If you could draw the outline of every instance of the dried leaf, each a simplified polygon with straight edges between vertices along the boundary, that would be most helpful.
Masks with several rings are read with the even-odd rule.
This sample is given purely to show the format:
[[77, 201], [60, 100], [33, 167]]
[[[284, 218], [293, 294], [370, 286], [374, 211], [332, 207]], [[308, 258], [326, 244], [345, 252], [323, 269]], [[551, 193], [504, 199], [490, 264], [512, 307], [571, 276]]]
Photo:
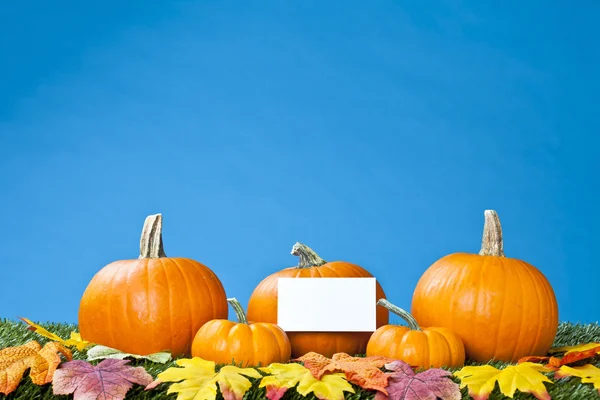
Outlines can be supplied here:
[[437, 368], [433, 368], [417, 374], [413, 370], [410, 365], [402, 361], [398, 360], [385, 365], [386, 370], [393, 371], [389, 376], [387, 391], [388, 391], [388, 396], [379, 391], [373, 400], [383, 400], [388, 398], [396, 400], [461, 400], [461, 394], [459, 386], [449, 378], [452, 376], [452, 372]]
[[490, 365], [474, 366], [466, 366], [453, 374], [461, 380], [460, 388], [468, 387], [470, 395], [476, 400], [487, 400], [494, 388], [497, 381], [501, 392], [502, 393], [512, 399], [517, 389], [518, 390], [525, 393], [530, 393], [540, 400], [550, 400], [550, 396], [547, 391], [544, 382], [553, 383], [548, 377], [541, 373], [553, 371], [543, 365], [529, 362], [525, 362], [520, 364], [508, 366], [501, 370]]
[[600, 342], [591, 342], [589, 343], [585, 343], [572, 346], [568, 346], [552, 348], [549, 350], [549, 354], [565, 353], [566, 355], [573, 352], [583, 352], [587, 351], [591, 349], [600, 347]]
[[581, 383], [592, 383], [597, 390], [600, 395], [600, 369], [596, 366], [589, 364], [585, 364], [587, 365], [577, 367], [563, 366], [555, 374], [555, 379], [570, 377], [577, 377], [581, 378]]
[[87, 360], [92, 361], [102, 359], [123, 359], [127, 358], [146, 359], [152, 362], [164, 364], [171, 360], [171, 354], [168, 352], [160, 352], [147, 355], [139, 355], [121, 352], [120, 350], [115, 349], [100, 345], [96, 345], [87, 351]]
[[54, 395], [67, 395], [72, 393], [74, 400], [100, 399], [107, 400], [123, 400], [134, 383], [145, 386], [151, 383], [153, 378], [143, 367], [134, 367], [126, 365], [130, 360], [107, 359], [94, 366], [85, 361], [75, 360], [62, 364], [54, 373], [53, 390]]
[[266, 387], [266, 397], [270, 400], [280, 400], [288, 389], [298, 385], [296, 389], [300, 395], [305, 396], [312, 393], [319, 399], [336, 400], [340, 400], [344, 399], [344, 392], [356, 393], [351, 384], [347, 381], [342, 373], [331, 373], [325, 374], [319, 379], [315, 378], [309, 369], [297, 363], [282, 364], [278, 363], [274, 363], [259, 369], [271, 375], [263, 377], [258, 387]]
[[35, 332], [41, 336], [45, 337], [54, 341], [61, 343], [66, 346], [72, 347], [76, 347], [80, 351], [84, 350], [84, 349], [93, 345], [91, 342], [83, 340], [82, 339], [80, 334], [76, 332], [71, 332], [70, 338], [65, 340], [60, 337], [28, 319], [26, 318], [18, 317], [23, 321], [29, 326], [27, 329]]
[[147, 386], [147, 390], [162, 382], [177, 382], [170, 385], [167, 393], [178, 393], [177, 400], [215, 400], [217, 393], [217, 383], [225, 400], [241, 400], [246, 392], [251, 388], [252, 382], [246, 377], [261, 378], [261, 374], [253, 368], [241, 368], [234, 366], [224, 366], [216, 373], [215, 363], [198, 357], [190, 359], [179, 359], [175, 363], [184, 368], [172, 367], [159, 374], [156, 381]]
[[[377, 356], [365, 357], [353, 357], [345, 353], [337, 353], [330, 359], [314, 352], [310, 352], [295, 360], [303, 362], [304, 366], [309, 369], [315, 378], [320, 379], [325, 373], [332, 372], [344, 372], [347, 380], [360, 386], [365, 389], [376, 390], [387, 394], [386, 387], [388, 384], [388, 376], [380, 369], [387, 363], [397, 361], [390, 358]], [[325, 360], [329, 360], [328, 364]]]
[[572, 346], [568, 348], [560, 348], [563, 349], [567, 349], [563, 357], [557, 357], [553, 356], [547, 357], [538, 357], [534, 356], [524, 357], [519, 360], [518, 363], [530, 362], [537, 363], [545, 362], [545, 367], [554, 370], [558, 370], [561, 366], [574, 363], [586, 359], [593, 357], [600, 353], [600, 346], [596, 346], [596, 343], [587, 344], [578, 346]]
[[60, 355], [61, 354], [68, 360], [72, 359], [71, 351], [59, 343], [55, 342], [48, 343], [42, 348], [40, 344], [36, 341], [31, 341], [22, 346], [10, 347], [0, 350], [0, 393], [8, 394], [14, 391], [18, 386], [26, 370], [30, 368], [30, 377], [33, 383], [37, 385], [43, 385], [52, 381], [53, 375], [57, 367], [62, 361]]

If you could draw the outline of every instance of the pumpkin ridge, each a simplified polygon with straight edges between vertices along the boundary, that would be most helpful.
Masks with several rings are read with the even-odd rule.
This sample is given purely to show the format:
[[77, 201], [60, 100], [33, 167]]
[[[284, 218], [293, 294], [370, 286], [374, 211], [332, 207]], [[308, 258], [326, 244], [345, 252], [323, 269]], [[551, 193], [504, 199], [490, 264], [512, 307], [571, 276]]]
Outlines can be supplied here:
[[[206, 279], [204, 268], [203, 269], [202, 264], [194, 262], [191, 260], [187, 261], [186, 259], [188, 265], [196, 269], [202, 270], [202, 283], [209, 296], [210, 300], [210, 304], [212, 309], [211, 318], [215, 318], [217, 314], [215, 308], [216, 305], [214, 300], [213, 293], [209, 284]], [[192, 317], [192, 323], [194, 321]]]
[[521, 336], [523, 332], [523, 329], [526, 305], [524, 295], [524, 291], [522, 277], [521, 268], [516, 268], [513, 262], [508, 264], [517, 272], [518, 279], [517, 279], [519, 286], [519, 291], [518, 296], [520, 296], [523, 301], [523, 305], [521, 311], [519, 329], [516, 341], [516, 345], [511, 355], [511, 359], [515, 359], [515, 354], [518, 354], [519, 347], [521, 343]]
[[[172, 287], [169, 281], [169, 268], [166, 263], [167, 259], [174, 267], [170, 269], [176, 269], [180, 276], [186, 287], [186, 294], [188, 294], [188, 300], [189, 298], [188, 285], [185, 278], [180, 270], [179, 266], [175, 260], [171, 259], [161, 258], [157, 260], [160, 262], [163, 271], [165, 275], [165, 284], [169, 289], [169, 293], [167, 297], [168, 300], [169, 316], [170, 344], [169, 351], [173, 351], [175, 350], [173, 341], [174, 337], [178, 333], [176, 329], [174, 329], [173, 322], [173, 305], [171, 287]], [[158, 351], [168, 350], [166, 349], [160, 349]], [[190, 301], [189, 304], [193, 304]], [[181, 307], [178, 304], [177, 307]], [[189, 312], [188, 317], [189, 319]]]
[[[506, 310], [506, 305], [507, 301], [510, 297], [505, 294], [510, 291], [506, 289], [511, 281], [505, 275], [504, 279], [500, 279], [503, 281], [504, 285], [501, 290], [502, 297], [502, 301], [500, 303], [500, 310], [498, 319], [502, 325], [504, 319], [504, 314]], [[497, 354], [498, 350], [498, 347], [501, 343], [500, 336], [502, 336], [502, 327], [499, 327], [498, 331], [494, 337], [494, 344], [492, 354]], [[502, 264], [502, 269], [506, 270]]]
[[[444, 283], [444, 287], [442, 288], [443, 292], [447, 293], [446, 287], [451, 283], [455, 284], [457, 281], [462, 282], [465, 275], [468, 275], [470, 262], [468, 257], [460, 268], [460, 276], [458, 272], [456, 272], [455, 275], [459, 275], [457, 280], [454, 275], [451, 275], [449, 280]], [[455, 318], [449, 318], [449, 324], [447, 323], [444, 324], [445, 326], [454, 332], [460, 332], [460, 329], [456, 331], [455, 324]], [[448, 315], [455, 315], [454, 310], [456, 302], [455, 302], [450, 299], [448, 299], [448, 295], [443, 299], [451, 304], [451, 311], [453, 312]]]
[[[476, 314], [480, 304], [482, 303], [481, 298], [482, 293], [481, 288], [483, 281], [485, 285], [485, 280], [483, 279], [483, 275], [486, 269], [486, 264], [487, 258], [484, 259], [481, 265], [478, 269], [479, 274], [477, 281], [473, 283], [473, 287], [479, 288], [477, 291], [477, 297], [475, 302], [475, 306], [470, 310], [469, 317], [471, 319], [477, 321], [477, 319], [473, 318], [475, 313]], [[473, 325], [473, 335], [476, 337], [481, 337], [481, 335], [478, 322]]]
[[121, 262], [118, 268], [115, 272], [113, 279], [110, 280], [109, 286], [108, 305], [106, 314], [108, 314], [108, 318], [104, 321], [108, 321], [108, 335], [110, 339], [111, 343], [116, 343], [115, 336], [115, 332], [112, 327], [113, 325], [112, 320], [113, 322], [112, 310], [114, 310], [114, 302], [115, 298], [114, 293], [114, 285], [120, 281], [115, 277], [119, 277], [122, 269], [129, 263]]
[[538, 320], [535, 338], [534, 341], [532, 341], [530, 349], [527, 354], [535, 355], [534, 352], [536, 352], [536, 343], [539, 343], [540, 329], [543, 326], [542, 315], [546, 314], [541, 312], [542, 305], [544, 304], [541, 300], [539, 289], [540, 285], [544, 287], [543, 282], [538, 282], [540, 281], [539, 276], [536, 272], [532, 271], [532, 268], [526, 263], [520, 260], [516, 260], [527, 270], [531, 278], [532, 283], [535, 288], [537, 302], [536, 303], [538, 308], [536, 313]]
[[[186, 293], [189, 306], [190, 304], [189, 313], [190, 313], [189, 318], [190, 329], [187, 342], [191, 344], [196, 332], [199, 328], [195, 329], [194, 324], [194, 316], [199, 314], [199, 313], [196, 307], [196, 304], [193, 300], [193, 294], [190, 288], [191, 287], [187, 269], [182, 267], [179, 263], [175, 263], [184, 280], [186, 288]], [[214, 300], [212, 296], [212, 290], [210, 300], [214, 310]], [[187, 260], [188, 264], [192, 262], [192, 260]], [[215, 315], [213, 311], [213, 316]]]

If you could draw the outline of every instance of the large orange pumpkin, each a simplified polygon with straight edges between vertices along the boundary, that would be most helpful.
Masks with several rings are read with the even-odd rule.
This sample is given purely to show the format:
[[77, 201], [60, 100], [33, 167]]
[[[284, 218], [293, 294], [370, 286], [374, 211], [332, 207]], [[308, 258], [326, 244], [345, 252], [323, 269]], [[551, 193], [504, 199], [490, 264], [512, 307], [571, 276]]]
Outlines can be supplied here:
[[464, 346], [460, 338], [448, 329], [435, 327], [421, 328], [411, 314], [384, 299], [380, 299], [377, 303], [407, 321], [408, 326], [390, 325], [385, 325], [377, 329], [369, 339], [366, 351], [366, 356], [381, 356], [401, 360], [414, 367], [424, 368], [457, 367], [463, 366], [465, 361], [465, 353]]
[[[250, 298], [248, 306], [248, 320], [277, 323], [278, 287], [278, 278], [286, 277], [297, 278], [374, 277], [368, 271], [357, 265], [348, 262], [340, 261], [327, 262], [320, 257], [309, 247], [297, 242], [293, 247], [291, 254], [299, 257], [298, 266], [284, 269], [265, 278], [255, 289]], [[366, 346], [372, 332], [287, 332], [291, 345], [293, 359], [312, 351], [330, 357], [335, 353], [342, 352], [352, 355], [365, 353]], [[388, 312], [384, 307], [378, 306], [376, 313], [376, 326], [379, 327], [388, 323]], [[385, 298], [385, 294], [379, 282], [377, 282], [375, 303], [379, 298]]]
[[485, 221], [481, 251], [477, 254], [457, 253], [448, 255], [433, 263], [419, 280], [413, 295], [412, 314], [421, 326], [445, 327], [456, 333], [464, 343], [467, 357], [480, 362], [486, 362], [492, 359], [514, 363], [521, 357], [530, 355], [541, 356], [545, 355], [553, 343], [558, 327], [558, 307], [553, 288], [543, 273], [527, 262], [504, 256], [501, 225], [497, 213], [489, 209], [485, 213]]
[[162, 216], [158, 214], [146, 218], [141, 238], [139, 259], [116, 261], [105, 266], [92, 278], [81, 299], [78, 318], [80, 333], [85, 340], [134, 354], [145, 355], [161, 351], [170, 351], [174, 357], [181, 355], [189, 355], [194, 336], [200, 327], [209, 320], [228, 317], [228, 307], [225, 291], [220, 280], [207, 266], [187, 258], [170, 258], [164, 254], [162, 238]]
[[260, 322], [248, 322], [242, 306], [234, 297], [228, 300], [235, 311], [238, 321], [237, 323], [226, 319], [217, 319], [209, 321], [200, 328], [195, 336], [192, 346], [192, 356], [219, 363], [227, 364], [231, 363], [240, 364], [245, 367], [252, 366], [267, 366], [272, 363], [284, 363], [290, 361], [291, 351], [290, 342], [285, 332], [276, 324]]

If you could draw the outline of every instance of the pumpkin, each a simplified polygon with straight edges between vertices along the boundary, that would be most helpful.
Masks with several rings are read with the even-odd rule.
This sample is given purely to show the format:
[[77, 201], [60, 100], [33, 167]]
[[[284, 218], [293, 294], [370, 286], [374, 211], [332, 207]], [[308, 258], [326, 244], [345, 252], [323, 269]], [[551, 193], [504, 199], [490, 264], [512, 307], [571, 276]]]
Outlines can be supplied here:
[[[260, 282], [251, 295], [248, 305], [248, 318], [253, 321], [277, 323], [278, 285], [278, 279], [283, 277], [302, 278], [373, 277], [368, 271], [357, 265], [348, 262], [340, 261], [327, 262], [319, 256], [309, 247], [301, 243], [297, 243], [293, 246], [291, 254], [299, 257], [298, 266], [286, 268], [270, 275]], [[330, 357], [335, 353], [342, 352], [352, 355], [365, 353], [366, 346], [372, 332], [287, 332], [292, 347], [292, 357], [297, 358], [311, 351]], [[383, 307], [378, 306], [376, 313], [376, 328], [388, 323], [388, 311]], [[375, 303], [379, 298], [385, 298], [385, 294], [379, 282], [377, 282]]]
[[377, 329], [371, 336], [367, 345], [366, 356], [381, 356], [401, 360], [414, 367], [424, 368], [457, 367], [463, 366], [465, 361], [465, 351], [463, 343], [459, 337], [447, 328], [439, 327], [420, 328], [417, 322], [411, 314], [384, 299], [379, 299], [378, 304], [404, 319], [409, 326], [385, 325]]
[[240, 303], [235, 298], [231, 298], [227, 300], [232, 306], [238, 319], [238, 323], [225, 319], [217, 319], [209, 321], [202, 326], [196, 334], [192, 346], [192, 356], [224, 364], [234, 363], [246, 366], [267, 366], [272, 363], [284, 363], [290, 361], [291, 351], [290, 343], [285, 331], [275, 324], [260, 322], [249, 322]]
[[85, 290], [80, 302], [78, 320], [81, 335], [86, 340], [133, 354], [146, 355], [161, 351], [169, 351], [174, 357], [190, 354], [192, 341], [199, 328], [209, 320], [228, 317], [228, 306], [224, 288], [218, 277], [206, 266], [192, 259], [167, 257], [163, 250], [161, 214], [146, 217], [140, 242], [140, 255], [138, 259], [116, 261], [109, 264], [96, 273]]
[[429, 267], [418, 281], [412, 300], [412, 314], [421, 326], [445, 327], [456, 333], [463, 341], [467, 357], [479, 362], [486, 362], [493, 359], [512, 363], [525, 356], [544, 356], [552, 345], [558, 328], [558, 312], [557, 303], [552, 286], [540, 270], [525, 261], [506, 257], [504, 253], [501, 224], [496, 211], [486, 210], [481, 250], [478, 254], [460, 253], [450, 254], [438, 260]]

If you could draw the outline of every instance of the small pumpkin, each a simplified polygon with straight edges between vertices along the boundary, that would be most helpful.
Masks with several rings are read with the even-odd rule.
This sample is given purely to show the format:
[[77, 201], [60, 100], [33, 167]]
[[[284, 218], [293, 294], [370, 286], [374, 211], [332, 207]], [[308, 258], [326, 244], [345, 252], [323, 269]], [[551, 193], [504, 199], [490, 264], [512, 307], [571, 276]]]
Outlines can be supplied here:
[[[343, 261], [328, 262], [323, 259], [309, 247], [297, 242], [292, 249], [291, 254], [299, 257], [298, 266], [283, 269], [266, 277], [254, 290], [249, 300], [248, 307], [248, 318], [253, 321], [277, 323], [278, 289], [278, 279], [283, 277], [296, 278], [374, 277], [368, 271], [357, 265]], [[364, 354], [371, 332], [287, 332], [291, 345], [293, 358], [297, 358], [309, 352], [316, 352], [327, 357], [332, 357], [334, 353], [343, 352], [351, 355]], [[376, 328], [388, 323], [388, 311], [383, 307], [378, 306], [376, 312]], [[385, 298], [385, 294], [379, 282], [376, 282], [376, 302], [380, 298]]]
[[209, 320], [228, 317], [228, 306], [224, 288], [218, 277], [207, 266], [188, 258], [168, 258], [163, 250], [162, 231], [162, 215], [158, 214], [146, 217], [140, 242], [140, 255], [138, 259], [116, 261], [107, 265], [97, 272], [88, 285], [80, 301], [78, 320], [81, 335], [86, 340], [133, 354], [145, 355], [161, 351], [170, 351], [174, 357], [190, 354], [192, 341], [198, 329]]
[[192, 346], [192, 356], [224, 364], [233, 363], [245, 366], [266, 366], [272, 363], [284, 363], [290, 361], [291, 351], [290, 342], [285, 332], [277, 324], [257, 322], [249, 322], [240, 303], [235, 298], [231, 298], [227, 300], [232, 306], [238, 319], [238, 323], [225, 319], [217, 319], [209, 321], [200, 328], [196, 334]]
[[465, 351], [464, 346], [460, 338], [447, 328], [431, 327], [422, 329], [411, 314], [384, 299], [380, 299], [377, 304], [384, 307], [393, 313], [401, 317], [407, 322], [409, 326], [385, 325], [377, 329], [371, 336], [367, 345], [366, 356], [381, 356], [401, 360], [414, 367], [424, 368], [457, 367], [463, 366], [465, 361]]
[[506, 257], [504, 253], [501, 224], [496, 211], [486, 210], [481, 250], [478, 254], [456, 253], [445, 256], [431, 265], [418, 281], [412, 300], [412, 314], [420, 325], [445, 327], [456, 333], [463, 341], [467, 357], [479, 362], [486, 362], [493, 359], [512, 363], [525, 356], [544, 356], [552, 345], [558, 328], [558, 306], [552, 286], [542, 272], [532, 265], [522, 260]]

